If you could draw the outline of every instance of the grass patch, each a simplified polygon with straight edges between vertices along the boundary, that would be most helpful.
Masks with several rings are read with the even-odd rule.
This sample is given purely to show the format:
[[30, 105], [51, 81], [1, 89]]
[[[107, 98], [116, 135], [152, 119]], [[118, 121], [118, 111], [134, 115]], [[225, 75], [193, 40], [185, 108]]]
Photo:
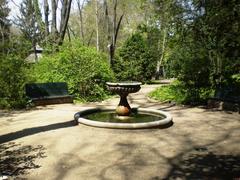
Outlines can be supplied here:
[[212, 96], [214, 92], [211, 88], [193, 88], [185, 87], [183, 83], [179, 81], [174, 81], [172, 84], [163, 86], [158, 88], [154, 91], [149, 94], [149, 97], [159, 101], [173, 101], [177, 103], [178, 104], [187, 104], [194, 105], [201, 104], [205, 104], [208, 98]]

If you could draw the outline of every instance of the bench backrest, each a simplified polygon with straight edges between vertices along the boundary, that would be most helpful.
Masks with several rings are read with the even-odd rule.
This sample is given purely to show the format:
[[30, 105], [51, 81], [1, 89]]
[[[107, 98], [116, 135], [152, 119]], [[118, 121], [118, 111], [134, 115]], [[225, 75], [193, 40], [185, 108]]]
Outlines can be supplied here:
[[26, 90], [26, 95], [31, 98], [36, 98], [52, 96], [61, 96], [68, 95], [68, 90], [67, 83], [63, 82], [55, 82], [51, 83], [36, 83], [26, 84], [25, 88]]

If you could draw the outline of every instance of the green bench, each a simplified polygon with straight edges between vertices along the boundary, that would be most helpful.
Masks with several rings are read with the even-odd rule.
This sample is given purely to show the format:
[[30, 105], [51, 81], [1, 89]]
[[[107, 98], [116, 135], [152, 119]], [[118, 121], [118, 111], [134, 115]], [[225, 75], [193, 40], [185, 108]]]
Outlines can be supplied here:
[[31, 101], [35, 105], [43, 105], [54, 104], [69, 103], [73, 103], [73, 96], [68, 94], [68, 88], [67, 83], [63, 82], [55, 82], [51, 83], [35, 83], [27, 84], [25, 85], [26, 95]]
[[216, 90], [214, 97], [208, 99], [208, 108], [216, 108], [221, 110], [225, 110], [236, 111], [240, 113], [240, 92], [239, 88], [228, 87], [224, 87]]

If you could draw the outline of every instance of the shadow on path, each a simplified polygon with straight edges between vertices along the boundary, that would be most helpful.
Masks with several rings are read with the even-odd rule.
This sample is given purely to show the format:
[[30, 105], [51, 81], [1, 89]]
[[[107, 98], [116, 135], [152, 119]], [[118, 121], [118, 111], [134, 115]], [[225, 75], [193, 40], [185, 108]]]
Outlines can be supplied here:
[[[171, 169], [166, 177], [166, 179], [182, 179], [180, 178], [189, 179], [229, 179], [240, 178], [240, 156], [236, 156], [228, 154], [224, 155], [220, 154], [215, 154], [212, 152], [205, 151], [204, 149], [197, 149], [198, 153], [196, 153], [196, 150], [183, 155], [182, 157], [178, 157], [175, 159], [175, 163], [172, 163], [172, 165]], [[198, 152], [201, 151], [203, 152]]]
[[9, 117], [7, 118], [12, 117], [25, 113], [30, 113], [34, 111], [41, 110], [51, 110], [55, 108], [51, 106], [35, 106], [37, 107], [32, 107], [28, 109], [21, 109], [17, 110], [19, 109], [11, 110], [4, 110], [0, 109], [0, 118]]
[[[161, 172], [163, 167], [163, 163], [167, 164], [170, 167], [165, 176], [160, 175], [154, 176], [148, 179], [154, 180], [158, 180], [162, 179], [171, 180], [181, 179], [198, 180], [202, 179], [207, 180], [214, 179], [218, 180], [223, 179], [240, 179], [240, 156], [238, 155], [216, 153], [211, 151], [209, 151], [207, 147], [195, 146], [189, 150], [184, 151], [178, 155], [173, 157], [168, 157], [164, 155], [157, 149], [153, 147], [149, 147], [148, 153], [136, 153], [136, 149], [139, 149], [139, 145], [135, 143], [124, 142], [115, 144], [116, 148], [118, 148], [114, 150], [120, 152], [122, 156], [118, 156], [111, 164], [103, 168], [99, 174], [98, 179], [104, 180], [112, 178], [109, 174], [116, 172], [121, 175], [124, 179], [135, 179], [134, 177], [139, 171], [143, 171], [147, 167], [153, 167], [159, 169], [159, 172]], [[148, 157], [151, 157], [156, 160], [149, 160]]]
[[11, 143], [1, 144], [0, 147], [0, 176], [2, 175], [9, 176], [12, 178], [22, 175], [27, 174], [29, 170], [39, 168], [40, 166], [35, 163], [35, 160], [46, 157], [45, 152], [45, 148], [41, 145], [39, 145], [35, 147], [28, 145], [23, 146], [14, 142], [9, 142]]
[[76, 125], [76, 122], [73, 120], [69, 121], [60, 123], [52, 124], [44, 126], [29, 128], [14, 132], [3, 135], [0, 136], [0, 144], [4, 143], [17, 139], [27, 136], [36, 134], [42, 132], [49, 131], [57, 129], [66, 128], [71, 127]]

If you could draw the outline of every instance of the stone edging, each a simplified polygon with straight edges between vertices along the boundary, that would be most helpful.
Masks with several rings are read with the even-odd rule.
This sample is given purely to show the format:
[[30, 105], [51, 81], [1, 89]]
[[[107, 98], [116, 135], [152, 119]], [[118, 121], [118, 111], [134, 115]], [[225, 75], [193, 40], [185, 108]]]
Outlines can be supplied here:
[[[77, 113], [74, 116], [75, 122], [76, 120], [78, 124], [79, 123], [96, 127], [108, 128], [125, 129], [131, 129], [148, 128], [153, 127], [160, 126], [172, 123], [172, 118], [168, 112], [164, 112], [164, 111], [146, 108], [138, 108], [137, 110], [141, 112], [151, 113], [156, 114], [164, 115], [166, 117], [163, 119], [161, 119], [157, 121], [142, 123], [112, 123], [95, 121], [83, 118], [82, 115], [83, 114], [90, 113], [93, 111], [100, 110], [97, 108], [92, 108], [90, 109], [84, 110]], [[116, 109], [112, 108], [102, 108], [104, 109], [100, 109], [101, 110], [106, 111], [113, 111]]]

